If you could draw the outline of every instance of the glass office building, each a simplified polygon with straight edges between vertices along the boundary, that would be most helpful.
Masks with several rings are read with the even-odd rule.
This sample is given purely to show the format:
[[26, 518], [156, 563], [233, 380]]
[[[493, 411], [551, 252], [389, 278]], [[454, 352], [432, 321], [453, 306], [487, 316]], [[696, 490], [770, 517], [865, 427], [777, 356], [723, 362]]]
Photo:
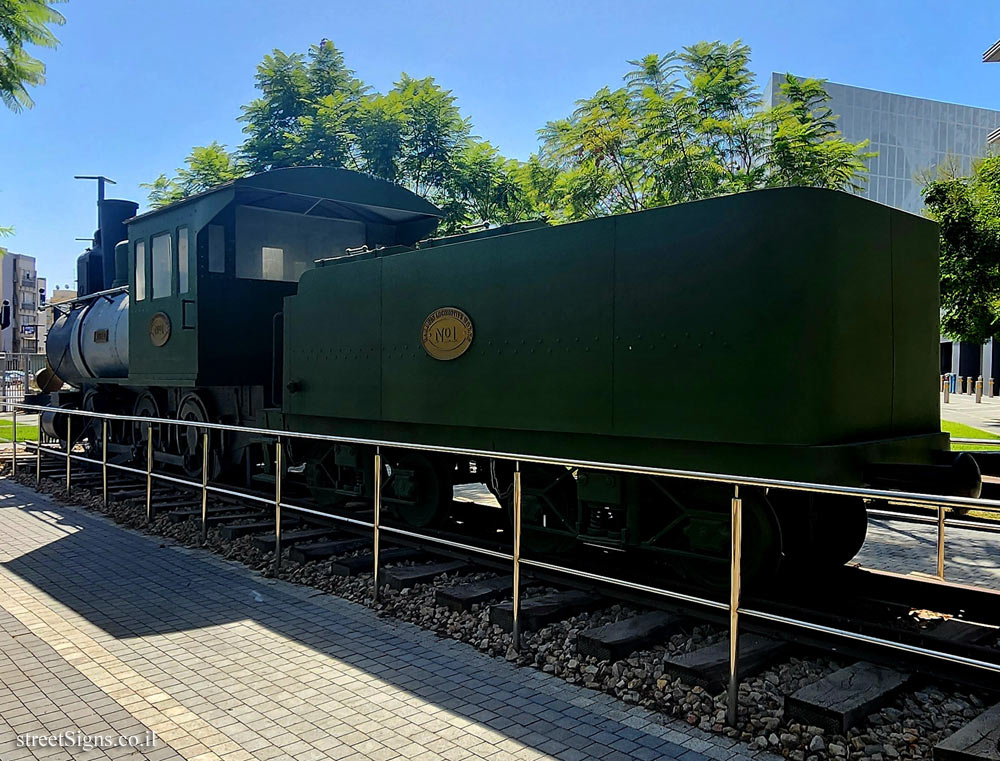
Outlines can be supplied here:
[[[827, 82], [825, 86], [831, 98], [828, 106], [839, 116], [837, 124], [844, 137], [851, 142], [870, 141], [869, 150], [878, 152], [878, 156], [869, 160], [869, 179], [862, 195], [882, 203], [919, 214], [922, 207], [920, 178], [946, 160], [954, 161], [963, 173], [970, 173], [972, 160], [986, 154], [989, 146], [988, 137], [1000, 124], [1000, 111], [954, 104]], [[784, 75], [772, 72], [764, 91], [765, 105], [771, 105], [777, 101]]]

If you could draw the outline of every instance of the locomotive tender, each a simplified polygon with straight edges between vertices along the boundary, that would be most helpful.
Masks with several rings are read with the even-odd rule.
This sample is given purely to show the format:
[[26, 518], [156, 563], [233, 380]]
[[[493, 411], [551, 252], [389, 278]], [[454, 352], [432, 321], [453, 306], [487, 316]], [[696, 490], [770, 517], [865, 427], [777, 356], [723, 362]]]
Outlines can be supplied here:
[[[347, 170], [309, 167], [276, 170], [237, 180], [138, 217], [131, 202], [102, 199], [95, 245], [80, 257], [80, 295], [63, 306], [47, 341], [53, 375], [76, 388], [40, 394], [47, 434], [66, 438], [65, 407], [396, 441], [785, 479], [978, 495], [980, 476], [973, 458], [951, 452], [940, 425], [937, 389], [937, 231], [928, 220], [840, 192], [807, 188], [763, 190], [559, 226], [535, 222], [434, 239], [439, 209], [403, 188]], [[729, 542], [729, 487], [698, 482], [528, 464], [522, 468], [524, 542], [541, 553], [564, 552], [581, 543], [625, 550], [700, 578], [726, 566]], [[861, 499], [744, 488], [745, 576], [766, 577], [783, 562], [818, 570], [844, 564], [861, 548], [868, 520]], [[508, 461], [432, 454], [403, 448], [384, 453], [385, 507], [410, 526], [433, 527], [446, 518], [455, 484], [484, 483], [503, 505], [509, 502], [513, 469]], [[315, 500], [332, 511], [371, 502], [374, 456], [366, 447], [291, 440], [291, 474], [300, 473]], [[227, 433], [212, 440], [212, 477], [260, 478], [261, 444], [255, 437]], [[195, 427], [151, 427], [155, 461], [200, 476], [201, 436]], [[144, 457], [147, 425], [111, 426], [109, 459], [123, 463]], [[99, 429], [92, 424], [72, 437], [99, 444]]]

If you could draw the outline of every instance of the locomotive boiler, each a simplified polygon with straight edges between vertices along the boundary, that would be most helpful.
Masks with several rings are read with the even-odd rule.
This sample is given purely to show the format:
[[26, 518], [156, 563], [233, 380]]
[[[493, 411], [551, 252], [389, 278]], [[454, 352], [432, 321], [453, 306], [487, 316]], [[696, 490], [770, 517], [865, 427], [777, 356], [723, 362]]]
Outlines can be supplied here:
[[[293, 167], [245, 178], [132, 219], [99, 286], [63, 308], [48, 355], [53, 372], [77, 388], [44, 395], [54, 410], [65, 406], [401, 442], [384, 455], [384, 502], [400, 522], [430, 530], [446, 521], [455, 485], [483, 483], [502, 505], [509, 505], [513, 470], [508, 460], [433, 454], [406, 448], [405, 443], [785, 479], [977, 495], [981, 478], [972, 457], [951, 452], [940, 425], [937, 389], [937, 231], [930, 221], [844, 193], [806, 187], [764, 190], [559, 226], [530, 222], [444, 238], [430, 238], [441, 216], [436, 207], [402, 188], [345, 170]], [[729, 560], [728, 490], [719, 485], [555, 465], [522, 467], [524, 542], [539, 553], [561, 553], [583, 544], [617, 550], [692, 577], [709, 578]], [[866, 537], [866, 504], [860, 499], [769, 489], [744, 489], [745, 576], [767, 579], [783, 564], [822, 570], [850, 561]], [[370, 504], [376, 475], [369, 446], [290, 441], [290, 470], [323, 509], [340, 511]], [[111, 456], [125, 462], [143, 453], [148, 429], [158, 462], [199, 475], [201, 438], [195, 429], [138, 425], [113, 430]], [[212, 441], [212, 477], [262, 479], [260, 441], [229, 433]], [[58, 436], [63, 423], [54, 411], [47, 428]]]

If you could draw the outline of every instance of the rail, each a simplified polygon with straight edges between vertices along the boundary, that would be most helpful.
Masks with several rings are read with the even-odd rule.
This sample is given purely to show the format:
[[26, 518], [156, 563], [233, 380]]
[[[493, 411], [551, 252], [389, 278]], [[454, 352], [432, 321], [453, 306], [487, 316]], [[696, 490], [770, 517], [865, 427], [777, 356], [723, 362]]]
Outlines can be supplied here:
[[[222, 494], [273, 506], [275, 514], [274, 570], [281, 568], [282, 510], [317, 516], [372, 530], [373, 544], [373, 598], [378, 600], [380, 583], [380, 539], [385, 532], [510, 562], [513, 568], [513, 611], [512, 646], [519, 651], [521, 640], [520, 603], [520, 574], [522, 567], [534, 568], [728, 612], [730, 645], [727, 723], [735, 725], [737, 716], [740, 616], [854, 641], [1000, 675], [999, 664], [741, 606], [742, 502], [739, 487], [764, 487], [885, 500], [900, 504], [934, 508], [937, 512], [937, 576], [945, 582], [945, 530], [947, 509], [971, 509], [1000, 513], [1000, 501], [727, 474], [594, 461], [376, 439], [360, 438], [205, 422], [59, 409], [58, 414], [66, 416], [66, 449], [46, 447], [40, 417], [35, 452], [37, 481], [41, 480], [41, 454], [66, 458], [65, 478], [67, 491], [71, 485], [73, 460], [101, 466], [103, 502], [108, 503], [108, 470], [113, 469], [146, 477], [146, 522], [153, 521], [152, 481], [156, 479], [201, 490], [201, 532], [207, 537], [207, 498], [210, 493]], [[729, 603], [521, 556], [521, 464], [529, 463], [728, 484], [734, 488], [729, 503], [731, 528], [730, 587]], [[508, 553], [382, 524], [383, 449], [408, 449], [454, 455], [510, 461], [514, 464], [513, 505], [513, 549]], [[373, 517], [370, 521], [319, 511], [286, 501], [282, 495], [283, 439], [301, 439], [373, 447], [376, 478], [374, 484]], [[275, 485], [273, 498], [208, 483], [209, 430], [236, 432], [267, 437], [275, 442]], [[154, 471], [152, 426], [190, 426], [202, 431], [202, 477], [199, 481]], [[108, 422], [146, 423], [146, 469], [108, 462]], [[73, 453], [73, 419], [81, 417], [101, 420], [101, 459]], [[17, 468], [17, 412], [53, 412], [49, 407], [12, 402], [5, 407], [12, 412], [12, 472]], [[1000, 440], [955, 439], [956, 442], [1000, 446]]]

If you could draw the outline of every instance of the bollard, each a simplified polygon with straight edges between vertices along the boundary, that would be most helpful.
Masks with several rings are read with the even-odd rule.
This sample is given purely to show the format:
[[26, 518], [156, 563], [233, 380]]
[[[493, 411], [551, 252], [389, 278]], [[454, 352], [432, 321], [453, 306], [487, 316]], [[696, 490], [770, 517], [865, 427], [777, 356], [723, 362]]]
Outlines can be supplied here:
[[738, 694], [739, 680], [738, 676], [739, 644], [739, 635], [738, 622], [741, 580], [742, 509], [742, 502], [739, 496], [739, 486], [734, 484], [734, 495], [731, 501], [731, 567], [730, 612], [730, 656], [726, 719], [729, 726], [736, 727], [738, 715]]
[[152, 519], [152, 503], [151, 499], [152, 479], [153, 452], [152, 431], [152, 423], [147, 423], [147, 457], [146, 480], [146, 521], [147, 525], [151, 523]]
[[373, 517], [373, 602], [377, 602], [379, 598], [379, 581], [380, 539], [380, 523], [382, 467], [380, 448], [376, 447], [374, 462], [374, 480], [373, 484], [374, 492]]
[[209, 433], [206, 431], [203, 435], [202, 480], [201, 503], [201, 533], [203, 542], [207, 541], [207, 508], [209, 447]]
[[280, 437], [276, 440], [275, 459], [275, 545], [273, 566], [274, 574], [277, 575], [280, 570], [281, 556], [282, 552], [281, 539], [281, 493], [282, 471], [282, 446]]
[[512, 645], [516, 652], [520, 652], [520, 557], [522, 498], [521, 491], [521, 475], [519, 462], [515, 464], [513, 494], [514, 530], [513, 545], [513, 589], [512, 612]]
[[967, 394], [971, 396], [974, 392], [974, 378], [971, 376], [967, 376], [966, 380], [967, 382]]
[[994, 378], [990, 377], [988, 380], [988, 394], [989, 398], [994, 398]]
[[943, 403], [950, 403], [950, 379], [945, 375], [943, 382]]
[[12, 452], [11, 475], [12, 479], [16, 475], [17, 461], [17, 409], [13, 408], [12, 427]]
[[104, 506], [108, 506], [108, 477], [107, 473], [108, 451], [108, 440], [107, 429], [108, 423], [106, 419], [102, 421], [102, 493]]
[[982, 402], [983, 382], [981, 378], [976, 381], [975, 388], [975, 400], [977, 404]]
[[66, 428], [67, 434], [66, 457], [66, 472], [65, 476], [66, 482], [66, 491], [69, 492], [71, 483], [71, 416], [67, 414], [67, 424]]
[[964, 376], [958, 376], [957, 383], [958, 381], [958, 389], [956, 393], [963, 394], [965, 393], [965, 381]]
[[943, 582], [944, 578], [945, 540], [945, 507], [938, 506], [938, 513], [937, 536], [937, 575]]

